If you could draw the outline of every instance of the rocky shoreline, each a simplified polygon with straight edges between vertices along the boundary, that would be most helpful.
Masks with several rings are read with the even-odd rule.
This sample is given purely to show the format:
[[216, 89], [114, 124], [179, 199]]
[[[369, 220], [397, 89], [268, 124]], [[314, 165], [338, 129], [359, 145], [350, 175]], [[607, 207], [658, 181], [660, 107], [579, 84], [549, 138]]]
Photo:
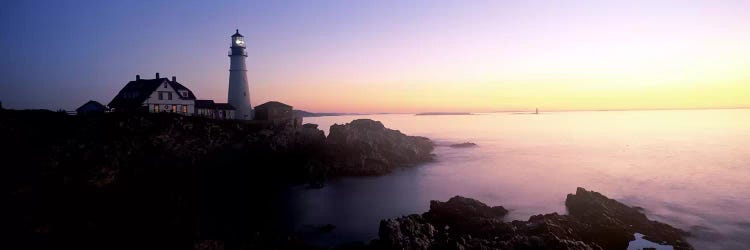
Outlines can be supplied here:
[[432, 201], [428, 212], [421, 215], [416, 214], [394, 219], [383, 220], [380, 224], [379, 238], [372, 243], [374, 249], [582, 249], [626, 249], [630, 241], [635, 240], [635, 233], [644, 234], [647, 240], [664, 245], [670, 245], [676, 250], [685, 250], [694, 249], [684, 238], [690, 235], [686, 232], [663, 223], [649, 220], [638, 208], [631, 207], [592, 191], [578, 188], [575, 194], [569, 194], [565, 202], [569, 215], [561, 215], [556, 213], [531, 216], [528, 221], [518, 221], [506, 222], [501, 219], [508, 212], [502, 207], [490, 207], [476, 200], [457, 196], [446, 202]]
[[0, 155], [4, 164], [0, 177], [3, 184], [2, 204], [9, 204], [3, 212], [3, 231], [10, 240], [11, 249], [43, 249], [58, 248], [95, 249], [191, 249], [197, 246], [212, 246], [219, 240], [225, 249], [250, 248], [262, 249], [304, 245], [289, 232], [284, 232], [278, 221], [283, 214], [280, 210], [279, 192], [290, 185], [307, 184], [313, 187], [321, 187], [327, 178], [350, 175], [371, 175], [384, 174], [395, 169], [431, 159], [432, 143], [428, 138], [407, 136], [371, 120], [356, 120], [348, 124], [336, 125], [328, 139], [316, 125], [307, 124], [299, 128], [272, 128], [234, 121], [224, 121], [167, 114], [109, 114], [93, 116], [69, 116], [63, 113], [2, 110], [0, 116]]
[[[2, 203], [7, 205], [2, 213], [5, 246], [14, 249], [316, 249], [295, 234], [280, 227], [279, 218], [283, 216], [279, 192], [290, 185], [305, 184], [321, 188], [328, 177], [386, 174], [398, 168], [432, 160], [433, 143], [428, 138], [411, 136], [387, 128], [380, 122], [364, 119], [341, 125], [333, 125], [327, 138], [317, 125], [307, 124], [297, 129], [276, 129], [229, 121], [220, 121], [166, 114], [140, 115], [68, 116], [63, 114], [1, 110], [0, 115], [0, 156], [5, 164], [0, 175], [3, 190]], [[341, 246], [336, 249], [625, 249], [636, 233], [644, 234], [646, 240], [672, 245], [677, 250], [693, 248], [684, 240], [686, 232], [649, 219], [637, 208], [630, 207], [597, 193], [580, 188], [565, 199], [569, 215], [549, 214], [532, 216], [528, 221], [505, 221], [508, 210], [501, 206], [491, 207], [470, 198], [455, 197], [446, 202], [432, 201], [429, 212], [381, 221], [378, 238], [371, 242]], [[321, 232], [336, 230], [334, 224], [320, 227]]]

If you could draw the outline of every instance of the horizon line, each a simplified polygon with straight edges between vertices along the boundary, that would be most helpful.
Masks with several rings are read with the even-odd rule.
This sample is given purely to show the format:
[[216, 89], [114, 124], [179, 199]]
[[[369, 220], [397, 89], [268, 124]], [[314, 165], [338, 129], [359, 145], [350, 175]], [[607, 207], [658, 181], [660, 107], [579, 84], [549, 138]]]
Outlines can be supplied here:
[[[412, 112], [330, 112], [326, 111], [322, 112], [305, 110], [303, 109], [294, 109], [315, 114], [335, 114], [364, 115], [387, 114], [408, 114], [431, 113], [467, 113], [471, 114], [480, 113], [493, 113], [516, 112], [532, 112], [536, 110], [532, 109], [521, 109], [505, 110], [483, 111], [434, 111]], [[694, 107], [692, 108], [643, 108], [621, 109], [555, 109], [547, 110], [539, 109], [540, 112], [570, 112], [593, 111], [648, 111], [671, 110], [712, 110], [735, 109], [750, 109], [750, 107]]]

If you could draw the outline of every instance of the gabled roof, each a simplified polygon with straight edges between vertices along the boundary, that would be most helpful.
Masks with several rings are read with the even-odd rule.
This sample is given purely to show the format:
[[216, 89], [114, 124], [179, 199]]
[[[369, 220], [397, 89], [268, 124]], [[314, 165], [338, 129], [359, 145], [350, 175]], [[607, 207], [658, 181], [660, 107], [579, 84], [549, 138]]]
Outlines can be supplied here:
[[216, 103], [212, 100], [196, 100], [195, 103], [197, 109], [209, 109], [230, 110], [235, 110], [235, 108], [229, 104], [227, 103]]
[[215, 104], [213, 100], [196, 100], [195, 103], [195, 108], [200, 109], [213, 109]]
[[107, 109], [107, 107], [100, 103], [96, 101], [90, 100], [75, 110], [79, 112], [87, 109], [92, 110], [101, 110], [103, 111]]
[[183, 97], [184, 96], [180, 96], [180, 99], [191, 100], [195, 100], [196, 98], [192, 91], [191, 91], [186, 87], [178, 82], [174, 81], [169, 81], [170, 86], [179, 92], [179, 91], [184, 90], [188, 91], [188, 95]]
[[270, 101], [263, 104], [256, 106], [255, 109], [261, 108], [260, 109], [276, 107], [292, 108], [292, 106], [280, 102], [274, 101]]
[[[166, 78], [159, 78], [157, 79], [141, 79], [128, 82], [124, 88], [117, 94], [109, 104], [110, 107], [117, 109], [139, 107], [145, 100], [149, 98], [152, 93], [164, 83], [168, 83], [168, 85], [178, 92], [178, 98], [186, 100], [195, 100], [196, 98], [192, 91], [176, 81], [170, 81]], [[183, 96], [180, 92], [182, 90], [186, 90], [189, 94], [187, 96]]]

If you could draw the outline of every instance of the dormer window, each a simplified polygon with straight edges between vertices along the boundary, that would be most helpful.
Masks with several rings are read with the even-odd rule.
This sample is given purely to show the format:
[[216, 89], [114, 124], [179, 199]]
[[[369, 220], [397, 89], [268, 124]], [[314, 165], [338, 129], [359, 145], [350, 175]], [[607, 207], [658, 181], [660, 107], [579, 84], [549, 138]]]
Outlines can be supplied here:
[[188, 97], [188, 91], [182, 90], [184, 91], [180, 91], [181, 95], [184, 97]]
[[167, 83], [165, 82], [163, 86], [165, 87], [163, 88], [167, 88]]

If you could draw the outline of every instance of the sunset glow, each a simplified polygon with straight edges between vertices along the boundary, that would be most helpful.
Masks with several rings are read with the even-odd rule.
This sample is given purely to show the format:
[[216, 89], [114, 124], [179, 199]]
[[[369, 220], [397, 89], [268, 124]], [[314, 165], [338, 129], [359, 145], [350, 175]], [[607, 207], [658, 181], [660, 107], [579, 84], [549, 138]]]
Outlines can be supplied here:
[[[299, 2], [278, 4], [262, 3], [204, 6], [200, 4], [170, 7], [173, 11], [161, 12], [158, 5], [147, 8], [136, 6], [90, 6], [112, 23], [94, 26], [116, 25], [119, 32], [75, 25], [90, 22], [97, 16], [84, 16], [82, 21], [57, 11], [46, 18], [67, 24], [52, 32], [56, 41], [41, 52], [54, 52], [58, 61], [45, 78], [24, 71], [32, 66], [32, 61], [13, 59], [31, 50], [29, 43], [44, 35], [32, 17], [21, 30], [4, 31], [3, 46], [15, 48], [11, 53], [12, 65], [3, 69], [14, 84], [3, 83], [0, 95], [6, 106], [68, 107], [80, 104], [84, 96], [95, 96], [103, 102], [109, 101], [116, 90], [137, 74], [150, 75], [154, 69], [177, 76], [205, 99], [226, 100], [227, 77], [226, 38], [238, 26], [246, 36], [248, 74], [253, 105], [277, 99], [297, 108], [317, 112], [407, 112], [452, 111], [482, 112], [508, 110], [567, 110], [709, 108], [750, 107], [750, 31], [750, 2], [744, 1], [648, 1], [608, 2], [572, 1], [549, 3], [545, 1], [499, 2], [488, 3], [460, 1], [442, 3], [387, 1], [364, 2], [332, 1], [320, 4]], [[121, 12], [133, 11], [166, 19], [200, 10], [205, 16], [197, 20], [156, 22], [158, 27], [145, 27]], [[97, 45], [66, 52], [65, 45], [86, 43], [89, 38], [97, 40]], [[57, 7], [43, 5], [28, 15], [41, 15]], [[99, 50], [108, 50], [110, 44], [117, 49], [105, 59], [98, 56]], [[49, 85], [43, 92], [33, 91], [31, 82]], [[155, 36], [170, 38], [167, 44], [146, 38]], [[29, 100], [16, 99], [19, 93], [38, 96]], [[84, 74], [94, 67], [97, 75]], [[236, 10], [246, 15], [227, 15]], [[58, 96], [61, 91], [72, 95]]]
[[3, 173], [6, 249], [377, 249], [381, 250], [488, 249], [540, 249], [717, 250], [750, 249], [750, 4], [750, 0], [269, 0], [119, 0], [25, 0], [0, 3], [0, 163]]

